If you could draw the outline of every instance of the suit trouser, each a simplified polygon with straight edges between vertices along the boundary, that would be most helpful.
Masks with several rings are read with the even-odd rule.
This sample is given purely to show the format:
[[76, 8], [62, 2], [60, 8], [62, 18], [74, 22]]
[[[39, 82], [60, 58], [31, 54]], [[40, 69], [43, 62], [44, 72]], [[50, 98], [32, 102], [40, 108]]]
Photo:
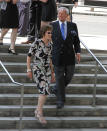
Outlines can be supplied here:
[[27, 35], [28, 31], [29, 17], [29, 6], [30, 2], [25, 2], [27, 3], [23, 2], [20, 2], [16, 5], [18, 5], [19, 15], [19, 26], [18, 31], [19, 35]]
[[35, 36], [36, 38], [38, 34], [39, 29], [40, 30], [41, 21], [42, 7], [40, 3], [39, 5], [36, 1], [32, 1], [34, 2], [31, 2], [30, 6], [29, 15], [29, 27], [28, 40], [33, 41], [35, 40]]
[[65, 66], [54, 66], [55, 75], [56, 81], [56, 86], [55, 87], [57, 91], [57, 102], [65, 102], [65, 88], [71, 81], [74, 73], [75, 67], [75, 65], [69, 65]]

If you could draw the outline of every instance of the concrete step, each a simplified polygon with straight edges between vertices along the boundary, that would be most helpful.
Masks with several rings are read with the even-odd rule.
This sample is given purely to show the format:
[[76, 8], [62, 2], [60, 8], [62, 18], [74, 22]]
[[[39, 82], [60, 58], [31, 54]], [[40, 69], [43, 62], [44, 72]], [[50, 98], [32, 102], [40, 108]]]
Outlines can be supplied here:
[[[0, 53], [0, 60], [4, 62], [26, 62], [27, 53], [18, 53], [18, 55], [14, 55], [7, 53]], [[90, 62], [88, 63], [95, 61], [92, 57], [93, 56], [88, 55], [88, 56], [85, 54], [81, 54], [81, 63]], [[100, 60], [107, 60], [107, 55], [100, 55], [102, 56], [99, 55], [96, 57]]]
[[[46, 128], [50, 129], [63, 128], [69, 129], [68, 128], [74, 129], [75, 128], [100, 128], [98, 129], [103, 128], [107, 128], [107, 117], [46, 117], [46, 119], [48, 123], [46, 126], [42, 126], [37, 120], [35, 117], [23, 117], [23, 129], [36, 129], [34, 128], [41, 129], [45, 129], [43, 128], [48, 129]], [[19, 117], [0, 117], [0, 128], [3, 129], [18, 129], [19, 127]]]
[[[73, 94], [75, 95], [71, 94], [67, 94], [66, 97], [66, 101], [65, 105], [92, 105], [93, 101], [93, 95], [85, 94]], [[20, 105], [20, 94], [0, 94], [0, 105]], [[40, 94], [24, 94], [24, 105], [33, 105], [37, 104], [38, 99], [38, 95]], [[107, 105], [107, 95], [96, 95], [96, 105]], [[52, 105], [56, 104], [56, 97], [54, 95], [50, 95], [47, 100], [46, 105], [50, 105], [48, 104]]]
[[[3, 62], [4, 66], [5, 66], [9, 73], [20, 73], [18, 72], [22, 73], [20, 72], [26, 73], [27, 71], [27, 65], [28, 64], [24, 63], [10, 62]], [[3, 68], [0, 66], [0, 72], [4, 72]]]
[[[32, 44], [24, 44], [26, 45], [22, 44], [17, 44], [16, 43], [15, 48], [18, 53], [27, 53], [31, 45]], [[10, 47], [10, 43], [4, 45], [0, 45], [0, 52], [3, 53], [7, 53], [8, 48]], [[99, 50], [91, 49], [91, 51], [95, 54], [107, 54], [107, 51], [105, 50]], [[81, 51], [82, 54], [89, 54], [87, 50], [82, 48]]]
[[[23, 73], [21, 72], [26, 73], [27, 68], [27, 64], [26, 63], [22, 63], [8, 62], [3, 62], [3, 63], [7, 70], [11, 73]], [[76, 68], [75, 73], [79, 73], [86, 74], [84, 73], [88, 74], [86, 73], [93, 74], [95, 73], [96, 65], [92, 64], [94, 65], [90, 64], [76, 64]], [[100, 74], [101, 73], [102, 74], [106, 73], [105, 72], [99, 65], [97, 70], [99, 71], [96, 71]], [[4, 72], [3, 68], [0, 66], [0, 72]], [[106, 69], [107, 67], [107, 65], [103, 65], [105, 66]]]
[[[97, 54], [107, 54], [107, 51], [106, 50], [102, 50], [90, 49], [92, 52], [92, 53]], [[82, 48], [81, 51], [81, 53], [85, 54], [89, 54], [89, 52], [85, 49]]]
[[[86, 128], [74, 129], [70, 130], [72, 129], [60, 129], [56, 128], [58, 129], [24, 129], [21, 131], [107, 131], [107, 128], [103, 129], [103, 128], [98, 129], [92, 128]], [[1, 131], [20, 131], [17, 129], [9, 129], [11, 130], [7, 129], [9, 130], [4, 129], [0, 130]]]
[[[69, 84], [66, 88], [66, 93], [69, 94], [91, 94], [93, 93], [94, 85], [95, 84]], [[21, 90], [21, 87], [12, 83], [0, 83], [0, 93], [3, 93], [7, 94], [5, 93], [12, 94], [10, 93], [20, 94]], [[36, 83], [23, 83], [24, 85], [24, 93], [27, 94], [36, 94], [38, 93], [38, 89], [36, 87]], [[107, 84], [97, 84], [96, 88], [97, 94], [107, 94]], [[53, 84], [51, 84], [50, 88], [56, 85], [55, 84], [54, 82]]]
[[[87, 73], [86, 74], [90, 73], [88, 74], [95, 74], [96, 66], [95, 64], [76, 64], [76, 68], [75, 73], [79, 73], [83, 74]], [[98, 65], [97, 72], [99, 74], [105, 74], [105, 72], [100, 65], [99, 67]], [[104, 66], [107, 70], [107, 65], [105, 65]]]
[[[93, 74], [74, 74], [74, 76], [72, 80], [72, 84], [90, 84], [94, 83], [94, 81], [95, 75]], [[10, 73], [14, 80], [20, 83], [32, 83], [33, 81], [28, 78], [26, 73]], [[98, 74], [97, 77], [98, 75], [97, 79], [97, 83], [99, 84], [103, 84], [101, 83], [106, 84], [107, 84], [106, 77], [107, 79], [107, 74]], [[6, 83], [4, 82], [9, 83], [11, 82], [11, 81], [7, 75], [6, 73], [0, 73], [0, 79], [1, 77], [0, 82], [1, 83]]]
[[[32, 44], [24, 44], [26, 45], [22, 44], [16, 44], [15, 47], [16, 50], [19, 51], [23, 51], [27, 52], [29, 48], [31, 45]], [[10, 46], [10, 43], [5, 43], [5, 45], [0, 45], [0, 52], [6, 52]], [[105, 50], [101, 50], [91, 49], [91, 51], [95, 54], [107, 54], [107, 51]], [[81, 53], [85, 54], [89, 54], [89, 53], [86, 49], [82, 48], [81, 49]]]
[[[107, 128], [103, 129], [103, 128], [98, 129], [92, 128], [86, 128], [74, 129], [70, 130], [72, 129], [60, 129], [56, 128], [58, 129], [23, 129], [23, 131], [107, 131]], [[1, 131], [19, 131], [19, 129], [9, 129], [11, 130], [7, 129], [9, 130], [4, 129], [0, 130]]]
[[[28, 53], [28, 51], [31, 45], [29, 44], [24, 45], [22, 44], [16, 44], [15, 47], [16, 52], [19, 53]], [[9, 46], [10, 48], [10, 44], [4, 44], [6, 45], [1, 45], [0, 48], [0, 53], [7, 53], [8, 51]]]
[[25, 53], [26, 54], [22, 53], [24, 54], [19, 53], [18, 55], [15, 55], [7, 53], [0, 53], [0, 60], [3, 62], [17, 62], [18, 64], [18, 62], [22, 63], [25, 62], [26, 64], [27, 54]]
[[[65, 105], [64, 108], [63, 108], [60, 110], [56, 109], [56, 105], [48, 105], [46, 106], [45, 104], [44, 109], [44, 115], [47, 116], [53, 117], [60, 116], [60, 117], [62, 116], [66, 117], [73, 116], [77, 117], [80, 116], [107, 116], [107, 106], [99, 106], [97, 105], [96, 107], [88, 106], [90, 105], [84, 106], [85, 105], [75, 106], [71, 106]], [[7, 105], [9, 106], [0, 105], [0, 117], [19, 117], [20, 115], [20, 107], [19, 105], [15, 106], [17, 105]], [[23, 117], [34, 117], [34, 113], [36, 106], [27, 105], [26, 107], [24, 104], [23, 109]]]

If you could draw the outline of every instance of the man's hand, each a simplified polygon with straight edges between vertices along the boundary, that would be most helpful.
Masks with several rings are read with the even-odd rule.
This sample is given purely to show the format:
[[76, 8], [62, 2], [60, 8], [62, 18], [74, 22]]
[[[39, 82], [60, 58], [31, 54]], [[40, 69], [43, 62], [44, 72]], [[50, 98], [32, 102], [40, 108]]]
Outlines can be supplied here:
[[76, 56], [78, 63], [80, 63], [80, 53], [77, 53]]

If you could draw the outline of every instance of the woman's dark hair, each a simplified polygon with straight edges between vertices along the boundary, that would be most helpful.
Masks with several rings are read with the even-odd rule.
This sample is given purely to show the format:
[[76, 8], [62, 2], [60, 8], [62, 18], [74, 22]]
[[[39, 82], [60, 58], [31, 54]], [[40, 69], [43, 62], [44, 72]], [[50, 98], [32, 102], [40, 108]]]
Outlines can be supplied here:
[[43, 37], [47, 31], [52, 31], [52, 26], [50, 25], [43, 25], [41, 28], [39, 34], [41, 39]]

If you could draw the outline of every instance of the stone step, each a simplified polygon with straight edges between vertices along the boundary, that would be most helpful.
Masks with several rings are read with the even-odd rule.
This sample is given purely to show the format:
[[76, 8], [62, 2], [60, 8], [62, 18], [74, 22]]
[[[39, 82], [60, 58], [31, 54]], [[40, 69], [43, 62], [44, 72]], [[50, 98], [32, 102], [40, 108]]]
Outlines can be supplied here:
[[[16, 52], [19, 53], [28, 53], [28, 51], [31, 45], [29, 44], [24, 45], [22, 44], [16, 44], [15, 47]], [[10, 44], [7, 44], [0, 46], [0, 53], [7, 53], [8, 51], [9, 46], [10, 48]]]
[[[62, 116], [66, 117], [69, 116], [73, 116], [77, 117], [78, 116], [107, 116], [107, 106], [99, 106], [97, 105], [96, 107], [90, 106], [86, 106], [82, 105], [78, 106], [71, 106], [65, 105], [64, 108], [63, 108], [60, 110], [56, 109], [56, 105], [48, 105], [46, 106], [45, 104], [44, 109], [44, 115], [47, 116], [51, 116], [49, 117], [53, 116], [51, 117]], [[19, 105], [15, 106], [17, 105], [7, 105], [9, 106], [0, 105], [0, 117], [19, 117], [20, 115], [20, 107]], [[26, 107], [24, 104], [23, 109], [23, 117], [34, 117], [34, 113], [36, 106], [27, 105]]]
[[[94, 49], [89, 49], [93, 52], [91, 53], [98, 54], [107, 54], [107, 51], [105, 50], [100, 50], [96, 49], [98, 50]], [[86, 49], [82, 48], [81, 49], [81, 53], [88, 54], [86, 53], [90, 54], [89, 53]]]
[[[93, 95], [85, 94], [73, 94], [75, 95], [71, 94], [67, 94], [66, 97], [66, 101], [65, 105], [92, 105], [93, 103]], [[20, 94], [0, 94], [0, 105], [20, 105]], [[24, 94], [24, 105], [33, 105], [37, 104], [38, 99], [38, 95], [40, 94]], [[107, 95], [96, 95], [96, 105], [107, 105]], [[56, 104], [56, 97], [54, 95], [50, 95], [47, 99], [46, 105], [50, 105], [48, 104], [52, 105]]]
[[[23, 117], [23, 129], [36, 129], [34, 128], [41, 129], [47, 128], [49, 129], [64, 128], [68, 129], [69, 128], [73, 129], [76, 128], [100, 128], [98, 129], [103, 128], [107, 128], [107, 117], [46, 117], [46, 119], [48, 123], [47, 125], [43, 126], [39, 123], [35, 117]], [[19, 117], [0, 117], [0, 128], [3, 129], [18, 129], [19, 127]]]
[[[69, 84], [66, 88], [66, 92], [69, 94], [93, 94], [94, 86], [94, 84]], [[96, 87], [96, 93], [99, 94], [107, 94], [107, 85], [105, 84], [97, 84]]]
[[[72, 129], [73, 130], [69, 129], [60, 129], [56, 128], [58, 129], [24, 129], [21, 131], [107, 131], [107, 128], [102, 129], [104, 128], [97, 129], [93, 128], [86, 128]], [[9, 130], [5, 129], [4, 129], [0, 130], [1, 131], [19, 131], [19, 129], [7, 129]]]
[[[27, 53], [31, 45], [32, 44], [24, 44], [26, 45], [22, 44], [16, 44], [15, 47], [16, 51], [20, 53]], [[0, 52], [3, 53], [7, 53], [8, 48], [10, 47], [10, 43], [5, 43], [5, 45], [0, 45]], [[91, 49], [91, 51], [95, 54], [107, 54], [107, 51], [105, 50], [99, 50]], [[89, 54], [89, 52], [85, 49], [81, 48], [81, 53], [84, 54]], [[17, 38], [18, 40], [18, 37]]]
[[[27, 69], [27, 65], [28, 64], [24, 63], [10, 62], [3, 62], [4, 66], [5, 66], [9, 73], [20, 73], [18, 72], [22, 73], [20, 72], [26, 73]], [[3, 68], [0, 66], [0, 72], [4, 72]]]
[[[0, 60], [3, 62], [26, 62], [27, 54], [28, 53], [19, 53], [18, 55], [14, 55], [7, 53], [0, 53]], [[96, 61], [91, 57], [93, 56], [88, 55], [88, 56], [84, 54], [81, 54], [81, 63], [89, 62]], [[102, 56], [98, 55], [97, 58], [100, 60], [107, 60], [107, 55], [100, 55]], [[7, 56], [8, 56], [8, 57], [7, 58]]]
[[[3, 62], [4, 65], [9, 72], [14, 73], [20, 73], [18, 72], [23, 73], [21, 72], [26, 73], [27, 67], [26, 63], [21, 63], [7, 62]], [[94, 75], [95, 71], [96, 65], [88, 64], [76, 64], [76, 68], [75, 73], [83, 73], [81, 74], [90, 73], [90, 74], [93, 73]], [[98, 71], [96, 71], [100, 74], [101, 72], [102, 74], [106, 72], [99, 66], [98, 67]], [[0, 65], [0, 71], [3, 72], [5, 71], [3, 69]], [[105, 66], [106, 69], [107, 67], [107, 65], [103, 65]]]
[[26, 62], [27, 54], [21, 54], [21, 53], [17, 55], [15, 55], [7, 53], [0, 53], [0, 60], [3, 62], [20, 62], [21, 63]]
[[[94, 85], [95, 84], [69, 84], [66, 88], [66, 93], [69, 94], [91, 94], [93, 93]], [[5, 93], [12, 94], [10, 93], [20, 94], [21, 90], [21, 87], [12, 83], [0, 83], [0, 93], [4, 93], [7, 94]], [[38, 89], [36, 87], [36, 83], [23, 83], [24, 85], [24, 93], [27, 94], [36, 94], [38, 93]], [[107, 94], [107, 84], [97, 84], [96, 89], [97, 94]], [[51, 84], [50, 88], [56, 85], [55, 84], [54, 82], [53, 84]]]
[[[94, 81], [95, 75], [93, 74], [74, 74], [74, 76], [72, 80], [72, 84], [90, 84], [94, 83]], [[16, 82], [23, 83], [32, 83], [33, 81], [28, 78], [26, 73], [10, 73], [10, 74]], [[97, 83], [99, 84], [103, 84], [101, 83], [106, 84], [107, 84], [107, 79], [106, 81], [107, 75], [107, 74], [98, 74], [97, 77]], [[0, 82], [1, 83], [6, 83], [4, 82], [9, 83], [11, 82], [11, 81], [7, 75], [6, 73], [0, 73], [0, 79], [1, 77]]]
[[[84, 74], [86, 73], [87, 75], [87, 73], [92, 74], [90, 73], [95, 74], [96, 66], [95, 64], [76, 64], [76, 68], [75, 73], [79, 73]], [[105, 74], [105, 72], [100, 65], [99, 67], [98, 65], [97, 72], [99, 74]], [[105, 65], [104, 66], [107, 70], [107, 65]]]

